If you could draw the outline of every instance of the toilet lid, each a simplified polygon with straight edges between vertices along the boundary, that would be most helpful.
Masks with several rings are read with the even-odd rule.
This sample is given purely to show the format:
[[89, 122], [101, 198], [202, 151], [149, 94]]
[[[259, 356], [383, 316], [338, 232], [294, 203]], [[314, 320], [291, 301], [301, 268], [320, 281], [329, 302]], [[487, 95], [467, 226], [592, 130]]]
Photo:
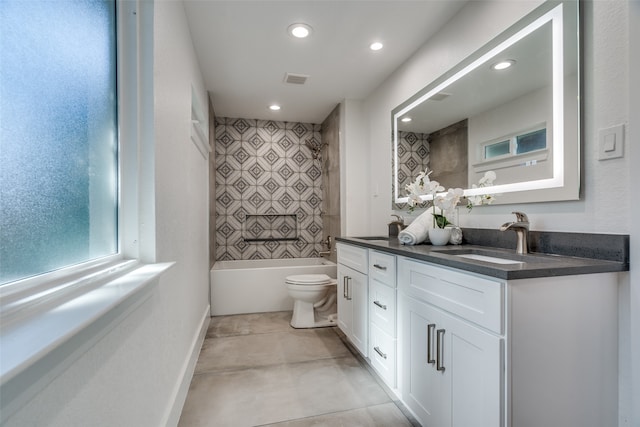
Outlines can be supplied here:
[[286, 283], [299, 284], [315, 285], [320, 284], [327, 284], [331, 282], [331, 278], [325, 274], [304, 274], [300, 275], [294, 275], [286, 277]]

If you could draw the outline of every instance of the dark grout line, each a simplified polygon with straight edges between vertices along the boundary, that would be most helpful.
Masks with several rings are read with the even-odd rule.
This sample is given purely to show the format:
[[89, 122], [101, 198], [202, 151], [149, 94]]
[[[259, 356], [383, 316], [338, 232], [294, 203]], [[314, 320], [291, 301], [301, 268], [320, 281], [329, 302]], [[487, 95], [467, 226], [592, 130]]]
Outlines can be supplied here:
[[[311, 420], [315, 418], [324, 417], [336, 414], [344, 414], [355, 411], [360, 410], [365, 410], [368, 408], [372, 408], [389, 404], [394, 402], [387, 402], [378, 404], [355, 408], [336, 411], [323, 413], [306, 417], [296, 418], [287, 420], [279, 421], [275, 423], [260, 424], [251, 427], [256, 427], [275, 426], [287, 424], [287, 423], [305, 420]], [[409, 419], [413, 426], [422, 427], [418, 424], [415, 424]]]
[[321, 357], [314, 359], [303, 360], [291, 362], [274, 363], [261, 365], [249, 365], [216, 370], [210, 370], [194, 373], [194, 377], [202, 375], [213, 375], [251, 370], [258, 370], [264, 368], [268, 368], [282, 366], [290, 366], [327, 360], [338, 360], [351, 358], [352, 355], [345, 355], [343, 356], [331, 356]]

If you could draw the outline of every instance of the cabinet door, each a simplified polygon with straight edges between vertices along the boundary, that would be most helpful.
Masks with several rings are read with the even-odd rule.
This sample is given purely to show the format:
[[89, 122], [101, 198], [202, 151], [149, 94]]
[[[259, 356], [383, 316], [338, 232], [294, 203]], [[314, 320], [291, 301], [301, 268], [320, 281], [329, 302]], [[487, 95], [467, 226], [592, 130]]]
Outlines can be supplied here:
[[368, 276], [353, 270], [347, 280], [348, 286], [348, 291], [350, 295], [352, 304], [352, 331], [351, 340], [355, 347], [366, 357], [368, 349], [368, 324], [369, 320], [368, 315]]
[[442, 415], [443, 426], [462, 427], [472, 426], [485, 427], [493, 427], [504, 426], [503, 408], [502, 399], [503, 395], [504, 373], [503, 340], [499, 337], [488, 333], [458, 318], [444, 314], [436, 330], [443, 330], [436, 339], [440, 339], [441, 353], [444, 371], [450, 383], [451, 403], [447, 406], [451, 412]]
[[338, 326], [345, 334], [350, 339], [353, 321], [352, 322], [353, 316], [352, 301], [348, 296], [348, 289], [347, 278], [349, 277], [349, 273], [353, 270], [341, 264], [338, 264], [337, 269], [337, 302]]
[[402, 350], [401, 388], [403, 401], [414, 413], [422, 425], [433, 427], [445, 426], [446, 421], [442, 415], [450, 413], [450, 381], [448, 381], [449, 372], [436, 370], [436, 332], [441, 324], [441, 313], [429, 305], [403, 295], [400, 298], [400, 339]]
[[432, 427], [491, 427], [504, 426], [502, 399], [503, 395], [504, 371], [502, 339], [486, 332], [456, 317], [450, 315], [430, 305], [402, 295], [401, 304], [403, 370], [402, 377], [402, 398], [423, 424]]
[[352, 343], [365, 357], [367, 356], [368, 334], [368, 282], [367, 275], [361, 273], [349, 267], [339, 264], [338, 267], [337, 302], [338, 308], [338, 325]]

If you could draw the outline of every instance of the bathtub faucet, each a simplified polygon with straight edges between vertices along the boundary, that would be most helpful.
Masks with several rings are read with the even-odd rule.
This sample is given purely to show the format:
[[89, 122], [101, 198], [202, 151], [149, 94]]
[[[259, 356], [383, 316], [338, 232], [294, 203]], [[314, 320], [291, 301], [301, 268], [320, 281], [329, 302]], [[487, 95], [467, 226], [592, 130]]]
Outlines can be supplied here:
[[327, 251], [320, 251], [319, 254], [321, 256], [329, 256], [331, 255], [332, 247], [332, 240], [331, 236], [327, 236], [326, 240], [321, 243], [327, 247]]

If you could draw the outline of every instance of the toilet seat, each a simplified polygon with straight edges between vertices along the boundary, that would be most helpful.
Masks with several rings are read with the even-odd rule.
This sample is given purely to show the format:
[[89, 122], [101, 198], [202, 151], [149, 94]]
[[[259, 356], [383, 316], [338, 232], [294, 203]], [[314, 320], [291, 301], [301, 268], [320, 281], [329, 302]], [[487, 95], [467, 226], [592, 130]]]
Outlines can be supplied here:
[[286, 277], [286, 283], [292, 285], [303, 285], [307, 286], [318, 285], [327, 285], [331, 283], [332, 279], [328, 275], [324, 274], [303, 274], [301, 275], [294, 275]]

